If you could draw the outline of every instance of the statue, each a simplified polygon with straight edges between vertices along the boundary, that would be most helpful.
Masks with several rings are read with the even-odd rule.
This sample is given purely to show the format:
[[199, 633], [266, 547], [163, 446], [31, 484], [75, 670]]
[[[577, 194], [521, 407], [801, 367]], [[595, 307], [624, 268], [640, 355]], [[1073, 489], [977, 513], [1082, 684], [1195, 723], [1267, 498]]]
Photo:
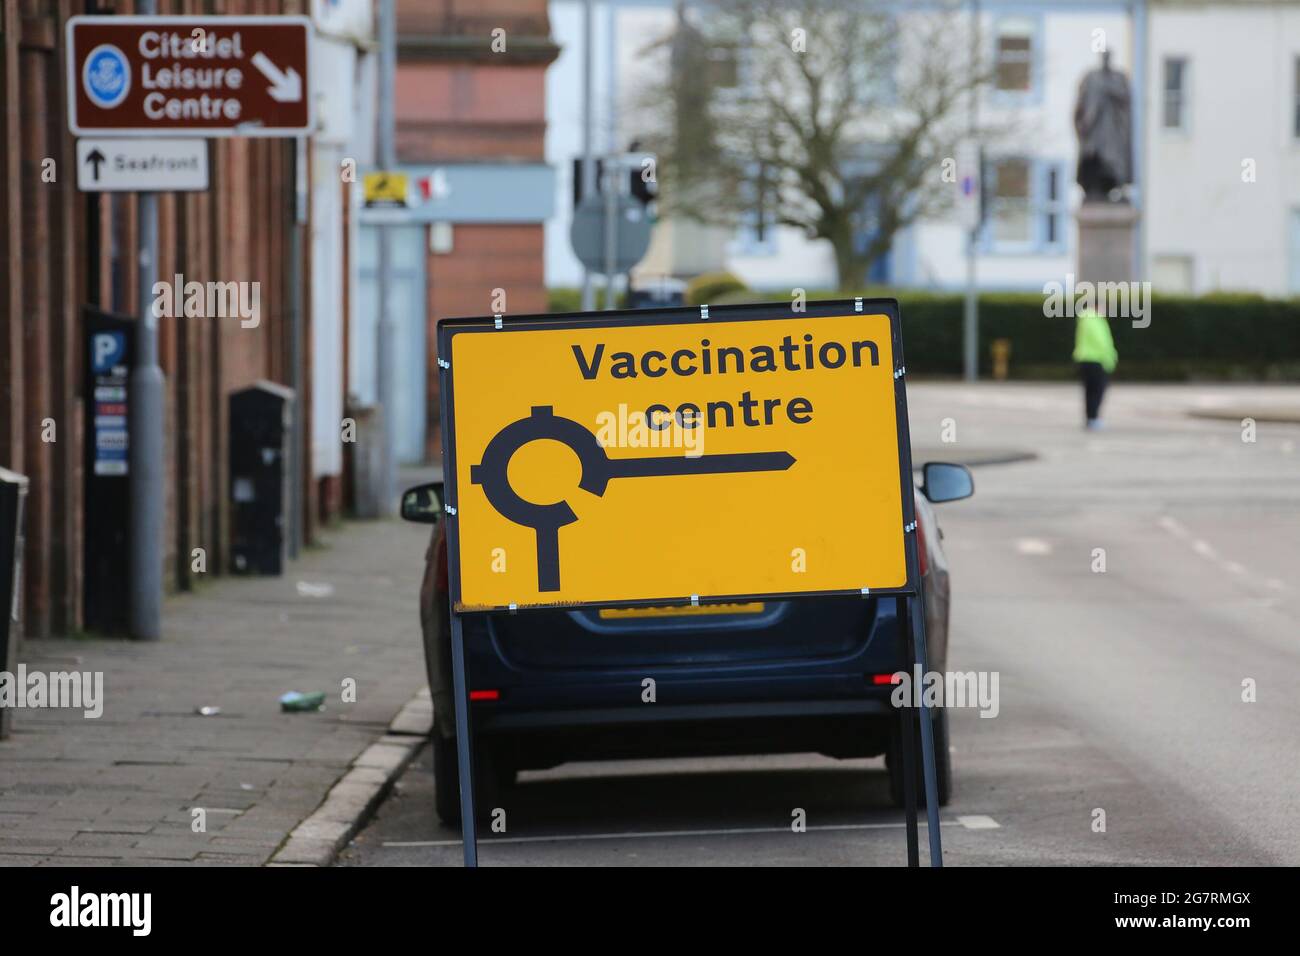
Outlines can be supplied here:
[[1131, 98], [1128, 80], [1124, 74], [1111, 68], [1109, 51], [1104, 51], [1100, 68], [1088, 72], [1080, 83], [1074, 116], [1074, 123], [1078, 140], [1077, 181], [1085, 190], [1085, 202], [1109, 203], [1112, 191], [1132, 182]]

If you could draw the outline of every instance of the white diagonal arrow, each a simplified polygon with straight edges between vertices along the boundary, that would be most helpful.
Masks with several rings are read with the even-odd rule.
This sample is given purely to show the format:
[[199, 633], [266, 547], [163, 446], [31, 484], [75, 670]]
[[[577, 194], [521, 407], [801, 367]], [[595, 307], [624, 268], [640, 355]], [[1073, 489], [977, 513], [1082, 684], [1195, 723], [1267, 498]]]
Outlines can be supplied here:
[[278, 102], [296, 102], [302, 100], [302, 81], [297, 71], [291, 67], [282, 72], [264, 53], [258, 52], [252, 58], [252, 63], [272, 84], [268, 91], [269, 95]]

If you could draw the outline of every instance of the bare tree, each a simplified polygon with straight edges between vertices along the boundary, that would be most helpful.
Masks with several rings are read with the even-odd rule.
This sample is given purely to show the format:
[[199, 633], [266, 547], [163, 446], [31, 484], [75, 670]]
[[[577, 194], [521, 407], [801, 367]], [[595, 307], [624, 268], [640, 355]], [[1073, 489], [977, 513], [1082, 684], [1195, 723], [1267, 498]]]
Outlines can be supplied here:
[[670, 51], [667, 83], [644, 102], [657, 104], [659, 134], [653, 144], [660, 154], [667, 213], [731, 226], [744, 217], [761, 229], [780, 224], [801, 228], [810, 237], [827, 239], [834, 249], [841, 288], [861, 284], [871, 263], [890, 249], [897, 232], [918, 219], [936, 214], [954, 200], [955, 188], [943, 165], [966, 134], [970, 93], [988, 80], [974, 55], [969, 22], [957, 7], [917, 11], [868, 0], [711, 0], [687, 10], [679, 3], [677, 29], [664, 45]]

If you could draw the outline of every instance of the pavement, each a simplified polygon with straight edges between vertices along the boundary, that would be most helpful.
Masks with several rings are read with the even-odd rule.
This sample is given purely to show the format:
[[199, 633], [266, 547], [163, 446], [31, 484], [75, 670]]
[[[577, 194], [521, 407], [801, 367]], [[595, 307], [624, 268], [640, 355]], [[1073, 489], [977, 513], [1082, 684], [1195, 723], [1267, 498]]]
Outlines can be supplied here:
[[1249, 417], [1258, 422], [1300, 424], [1300, 404], [1292, 405], [1217, 405], [1193, 409], [1188, 413], [1195, 417], [1235, 421], [1240, 423]]
[[[949, 668], [998, 673], [1000, 710], [992, 719], [965, 708], [950, 714], [955, 795], [941, 815], [949, 865], [1300, 865], [1300, 500], [1300, 425], [1258, 418], [1253, 441], [1244, 441], [1240, 420], [1192, 417], [1197, 409], [1263, 409], [1297, 404], [1295, 386], [1114, 385], [1106, 397], [1104, 430], [1085, 433], [1077, 385], [909, 383], [910, 418], [917, 459], [980, 460], [984, 449], [1028, 449], [1032, 459], [975, 466], [975, 498], [938, 507], [952, 578]], [[479, 852], [482, 865], [757, 864], [903, 864], [902, 814], [890, 807], [881, 760], [841, 761], [804, 755], [574, 764], [521, 775], [519, 784], [501, 793], [504, 833], [484, 830]], [[373, 818], [338, 858], [341, 865], [460, 865], [459, 833], [436, 822], [427, 749], [404, 770]], [[792, 812], [806, 812], [807, 831], [792, 831]]]
[[[969, 709], [952, 711], [953, 802], [941, 813], [948, 864], [1300, 864], [1300, 555], [1300, 425], [1260, 417], [1249, 442], [1235, 412], [1294, 404], [1294, 388], [1263, 386], [1114, 386], [1107, 398], [1104, 431], [1083, 432], [1078, 388], [1064, 385], [909, 385], [915, 459], [969, 461], [975, 468], [976, 498], [939, 507], [952, 576], [951, 668], [999, 674], [1000, 713], [990, 720]], [[76, 710], [19, 710], [12, 739], [0, 743], [0, 865], [459, 865], [459, 832], [437, 824], [425, 734], [430, 720], [415, 607], [428, 529], [392, 520], [349, 524], [328, 533], [280, 578], [220, 578], [165, 603], [164, 639], [157, 643], [80, 639], [28, 642], [20, 656], [30, 669], [101, 671], [105, 686], [104, 716], [89, 720]], [[504, 832], [483, 833], [484, 865], [619, 864], [901, 864], [903, 817], [889, 805], [882, 762], [798, 755], [572, 764], [524, 775], [502, 795]], [[322, 713], [284, 714], [277, 703], [284, 690], [326, 691]], [[1221, 420], [1193, 415], [1205, 409], [1229, 409]], [[790, 828], [796, 810], [807, 819], [804, 833]], [[356, 681], [355, 702], [342, 697], [346, 680]]]
[[[94, 639], [27, 641], [19, 655], [29, 670], [103, 672], [104, 710], [99, 719], [87, 719], [80, 710], [26, 709], [15, 711], [14, 735], [0, 744], [0, 865], [144, 865], [297, 863], [327, 863], [414, 753], [430, 719], [427, 695], [393, 720], [425, 685], [417, 606], [428, 528], [391, 520], [349, 523], [327, 532], [278, 578], [219, 578], [164, 603], [163, 639], [155, 643]], [[288, 690], [325, 691], [327, 704], [319, 713], [282, 713], [277, 698]], [[344, 701], [345, 681], [355, 681], [355, 701]], [[213, 716], [199, 716], [198, 707], [220, 708]]]

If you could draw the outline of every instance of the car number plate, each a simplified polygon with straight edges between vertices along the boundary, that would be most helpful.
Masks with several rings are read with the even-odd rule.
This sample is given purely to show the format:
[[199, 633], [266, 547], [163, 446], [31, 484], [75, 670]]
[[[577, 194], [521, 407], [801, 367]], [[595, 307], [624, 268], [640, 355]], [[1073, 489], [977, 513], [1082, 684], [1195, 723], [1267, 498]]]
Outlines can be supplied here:
[[764, 602], [745, 602], [701, 605], [659, 606], [628, 608], [604, 608], [599, 610], [599, 618], [606, 619], [654, 618], [669, 617], [711, 615], [754, 614], [762, 613], [766, 606]]

